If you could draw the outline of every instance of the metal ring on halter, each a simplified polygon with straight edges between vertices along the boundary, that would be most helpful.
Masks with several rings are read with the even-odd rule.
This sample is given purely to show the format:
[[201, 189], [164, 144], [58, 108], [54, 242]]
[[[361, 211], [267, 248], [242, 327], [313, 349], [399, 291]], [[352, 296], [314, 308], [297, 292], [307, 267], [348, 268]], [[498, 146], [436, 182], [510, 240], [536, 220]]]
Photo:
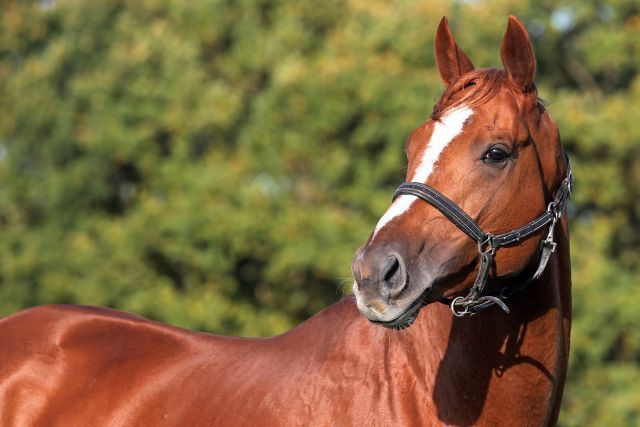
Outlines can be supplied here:
[[473, 314], [468, 310], [468, 306], [465, 306], [463, 310], [459, 312], [457, 311], [456, 310], [456, 305], [461, 301], [465, 299], [466, 298], [462, 296], [458, 296], [451, 301], [450, 308], [455, 317], [463, 317], [468, 314]]

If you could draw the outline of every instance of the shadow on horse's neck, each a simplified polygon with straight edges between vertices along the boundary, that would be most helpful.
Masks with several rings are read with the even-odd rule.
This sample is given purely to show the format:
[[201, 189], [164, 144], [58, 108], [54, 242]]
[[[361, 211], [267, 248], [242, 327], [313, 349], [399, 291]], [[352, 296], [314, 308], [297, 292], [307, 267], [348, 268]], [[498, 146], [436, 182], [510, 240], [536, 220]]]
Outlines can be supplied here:
[[[440, 420], [451, 425], [471, 425], [476, 423], [482, 414], [492, 410], [485, 406], [492, 406], [495, 414], [502, 410], [507, 413], [512, 409], [507, 402], [515, 395], [528, 392], [527, 385], [538, 383], [539, 388], [548, 389], [539, 393], [544, 399], [541, 403], [531, 396], [530, 406], [546, 406], [545, 424], [557, 417], [557, 404], [554, 400], [558, 390], [562, 390], [565, 367], [562, 358], [566, 352], [565, 332], [563, 328], [569, 316], [566, 294], [562, 288], [570, 280], [561, 272], [569, 258], [567, 237], [563, 229], [555, 259], [541, 279], [521, 295], [516, 296], [510, 303], [511, 313], [507, 315], [496, 308], [469, 318], [453, 319], [446, 349], [437, 370], [433, 385], [433, 400]], [[505, 401], [497, 403], [494, 398], [502, 391]], [[499, 391], [491, 395], [492, 401], [488, 402], [490, 386]], [[503, 420], [508, 423], [508, 416]]]

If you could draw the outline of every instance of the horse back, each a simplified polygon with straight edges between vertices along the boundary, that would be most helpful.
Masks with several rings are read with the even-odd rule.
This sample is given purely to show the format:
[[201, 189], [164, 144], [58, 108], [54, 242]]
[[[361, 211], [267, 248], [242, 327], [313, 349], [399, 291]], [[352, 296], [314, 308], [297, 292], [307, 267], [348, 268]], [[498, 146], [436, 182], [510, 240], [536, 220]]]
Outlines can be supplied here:
[[[354, 391], [354, 375], [361, 360], [357, 357], [346, 358], [343, 337], [327, 325], [338, 325], [360, 337], [359, 328], [365, 321], [358, 317], [352, 300], [344, 300], [284, 335], [265, 339], [253, 339], [217, 336], [164, 325], [120, 311], [94, 307], [50, 305], [28, 309], [0, 321], [0, 417], [3, 426], [85, 426], [93, 424], [108, 426], [126, 426], [296, 425], [311, 420], [322, 423], [318, 415], [323, 414], [325, 421], [344, 418], [347, 404]], [[345, 395], [338, 405], [330, 396]]]
[[232, 356], [238, 345], [234, 340], [170, 327], [119, 311], [95, 307], [63, 306], [50, 305], [29, 309], [0, 320], [0, 417], [4, 425], [91, 425], [175, 425], [184, 419], [186, 412], [196, 415], [205, 405], [206, 395], [214, 392], [215, 378], [211, 378], [211, 372], [223, 372], [224, 355]]

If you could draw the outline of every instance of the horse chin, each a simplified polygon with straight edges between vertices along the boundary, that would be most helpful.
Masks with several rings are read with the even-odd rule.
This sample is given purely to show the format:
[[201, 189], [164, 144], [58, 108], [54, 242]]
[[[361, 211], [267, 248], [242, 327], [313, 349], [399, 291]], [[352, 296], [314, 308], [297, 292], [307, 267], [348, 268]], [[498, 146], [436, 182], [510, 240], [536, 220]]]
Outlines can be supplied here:
[[428, 286], [416, 299], [403, 310], [401, 314], [394, 319], [387, 321], [369, 319], [372, 323], [383, 326], [390, 329], [399, 330], [408, 328], [414, 323], [418, 316], [421, 308], [431, 302], [428, 299], [432, 289]]
[[371, 320], [370, 321], [375, 324], [380, 325], [386, 328], [396, 330], [400, 330], [405, 329], [411, 326], [415, 321], [419, 313], [420, 307], [419, 307], [406, 311], [399, 317], [391, 321], [385, 322], [381, 321]]

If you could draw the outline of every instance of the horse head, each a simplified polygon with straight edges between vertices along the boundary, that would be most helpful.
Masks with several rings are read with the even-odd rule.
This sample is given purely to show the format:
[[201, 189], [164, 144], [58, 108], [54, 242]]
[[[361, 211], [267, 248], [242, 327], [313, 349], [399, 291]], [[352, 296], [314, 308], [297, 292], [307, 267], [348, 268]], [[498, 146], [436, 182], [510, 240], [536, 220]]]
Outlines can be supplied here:
[[[551, 236], [558, 215], [549, 214], [544, 226], [530, 230], [529, 234], [508, 233], [532, 222], [545, 213], [557, 197], [563, 183], [568, 197], [571, 181], [557, 128], [539, 98], [534, 82], [535, 60], [527, 33], [520, 20], [511, 16], [501, 44], [501, 57], [504, 69], [491, 68], [475, 69], [472, 62], [456, 43], [445, 18], [440, 22], [435, 39], [436, 60], [445, 88], [429, 119], [412, 132], [405, 147], [408, 160], [406, 184], [400, 187], [392, 204], [376, 225], [367, 242], [356, 252], [352, 266], [355, 280], [354, 291], [359, 309], [370, 321], [394, 328], [406, 327], [415, 320], [421, 307], [433, 302], [461, 295], [478, 282], [478, 277], [483, 274], [488, 290], [519, 276], [535, 267], [546, 254], [540, 254], [540, 243], [549, 223]], [[476, 237], [444, 213], [450, 204], [484, 233]], [[502, 234], [510, 238], [501, 245], [493, 244], [492, 237]], [[435, 203], [423, 203], [427, 191], [437, 194]], [[563, 199], [556, 208], [565, 209]], [[482, 257], [490, 252], [491, 258]]]

